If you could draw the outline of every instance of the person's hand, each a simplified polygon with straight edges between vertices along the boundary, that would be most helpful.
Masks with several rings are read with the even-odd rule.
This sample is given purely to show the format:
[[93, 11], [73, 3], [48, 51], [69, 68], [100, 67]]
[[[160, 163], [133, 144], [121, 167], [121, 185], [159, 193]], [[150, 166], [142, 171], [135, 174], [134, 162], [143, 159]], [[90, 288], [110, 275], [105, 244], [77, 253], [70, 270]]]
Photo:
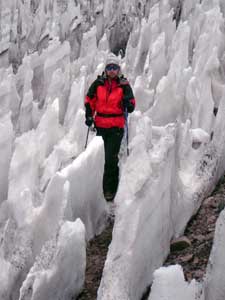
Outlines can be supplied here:
[[93, 117], [86, 117], [85, 123], [88, 127], [92, 127], [91, 126], [93, 123]]

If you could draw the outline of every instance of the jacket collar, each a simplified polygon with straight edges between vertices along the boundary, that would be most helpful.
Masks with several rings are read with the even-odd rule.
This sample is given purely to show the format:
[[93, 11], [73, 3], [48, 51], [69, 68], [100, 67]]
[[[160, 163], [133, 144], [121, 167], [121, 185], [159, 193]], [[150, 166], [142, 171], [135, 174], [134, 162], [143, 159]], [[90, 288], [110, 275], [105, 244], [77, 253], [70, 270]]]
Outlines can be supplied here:
[[[116, 77], [115, 80], [116, 81], [118, 85], [123, 85], [126, 80], [127, 83], [127, 80], [124, 76], [123, 74], [118, 74], [120, 75]], [[108, 78], [105, 72], [103, 72], [102, 75], [98, 76], [105, 82]]]

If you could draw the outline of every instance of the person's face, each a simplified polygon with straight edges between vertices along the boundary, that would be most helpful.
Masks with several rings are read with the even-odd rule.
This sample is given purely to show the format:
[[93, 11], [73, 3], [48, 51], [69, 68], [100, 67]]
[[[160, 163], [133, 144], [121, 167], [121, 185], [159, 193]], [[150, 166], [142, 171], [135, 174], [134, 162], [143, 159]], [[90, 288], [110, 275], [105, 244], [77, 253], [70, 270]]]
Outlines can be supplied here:
[[106, 69], [106, 74], [109, 78], [113, 79], [117, 77], [119, 73], [120, 67], [118, 65], [114, 64], [110, 64], [106, 66], [105, 71]]

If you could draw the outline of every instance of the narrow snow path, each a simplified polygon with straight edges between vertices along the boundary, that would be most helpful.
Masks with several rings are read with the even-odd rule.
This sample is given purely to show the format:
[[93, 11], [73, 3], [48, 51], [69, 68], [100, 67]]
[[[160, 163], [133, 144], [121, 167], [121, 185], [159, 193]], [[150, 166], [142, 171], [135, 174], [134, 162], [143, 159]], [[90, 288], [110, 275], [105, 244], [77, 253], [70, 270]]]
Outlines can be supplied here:
[[103, 232], [88, 243], [87, 250], [87, 260], [85, 280], [85, 285], [82, 293], [78, 296], [77, 300], [92, 300], [97, 299], [97, 292], [100, 282], [105, 261], [107, 255], [108, 247], [112, 239], [113, 221], [109, 221], [108, 225]]

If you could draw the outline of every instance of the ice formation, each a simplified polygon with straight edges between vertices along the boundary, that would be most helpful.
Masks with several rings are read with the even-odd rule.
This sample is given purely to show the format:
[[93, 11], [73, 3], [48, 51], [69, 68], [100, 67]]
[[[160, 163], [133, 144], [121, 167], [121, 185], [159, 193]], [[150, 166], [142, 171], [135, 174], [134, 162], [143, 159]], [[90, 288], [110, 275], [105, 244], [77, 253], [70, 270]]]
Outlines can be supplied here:
[[101, 232], [105, 226], [107, 205], [103, 197], [101, 184], [104, 159], [102, 140], [92, 132], [89, 136], [88, 147], [84, 149], [87, 131], [84, 122], [83, 100], [88, 86], [103, 70], [107, 55], [111, 49], [120, 55], [122, 70], [133, 86], [138, 108], [129, 118], [129, 158], [122, 153], [120, 183], [116, 199], [116, 215], [112, 241], [108, 253], [98, 294], [98, 300], [139, 300], [147, 287], [153, 281], [153, 289], [149, 299], [160, 300], [164, 297], [175, 299], [185, 290], [185, 299], [218, 300], [224, 299], [224, 277], [221, 270], [224, 263], [222, 252], [223, 242], [223, 212], [219, 218], [213, 248], [205, 282], [201, 285], [185, 282], [180, 266], [155, 270], [161, 266], [169, 251], [170, 240], [182, 234], [188, 221], [200, 206], [202, 199], [212, 191], [225, 169], [224, 113], [225, 107], [225, 57], [224, 28], [225, 6], [222, 0], [191, 0], [117, 1], [113, 0], [73, 1], [30, 1], [1, 0], [0, 5], [0, 152], [0, 230], [1, 300], [68, 299], [79, 294], [83, 286], [85, 269], [85, 242]]

